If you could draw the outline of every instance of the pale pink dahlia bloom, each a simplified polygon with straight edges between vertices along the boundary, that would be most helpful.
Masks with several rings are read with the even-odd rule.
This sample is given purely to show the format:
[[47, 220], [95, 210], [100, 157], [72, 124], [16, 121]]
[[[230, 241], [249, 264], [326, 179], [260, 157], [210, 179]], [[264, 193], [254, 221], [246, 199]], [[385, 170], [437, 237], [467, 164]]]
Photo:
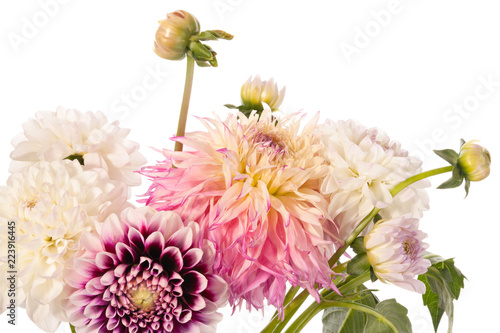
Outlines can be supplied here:
[[375, 207], [381, 209], [379, 214], [384, 218], [392, 218], [411, 213], [416, 217], [421, 217], [423, 211], [428, 209], [429, 200], [425, 188], [429, 186], [429, 182], [425, 180], [417, 182], [406, 188], [393, 198], [390, 193], [391, 189], [400, 182], [420, 172], [421, 161], [414, 157], [408, 156], [408, 152], [400, 148], [400, 144], [390, 140], [386, 134], [375, 128], [367, 128], [354, 121], [334, 121], [328, 120], [319, 127], [321, 141], [324, 145], [323, 155], [330, 165], [330, 171], [321, 185], [321, 192], [329, 198], [328, 217], [338, 225], [340, 242], [344, 241], [364, 217]]
[[402, 216], [397, 218], [388, 220], [380, 220], [364, 238], [364, 242], [367, 252], [367, 256], [368, 260], [372, 266], [376, 276], [384, 283], [390, 283], [405, 289], [419, 293], [424, 294], [426, 289], [424, 283], [414, 278], [419, 275], [426, 273], [429, 266], [431, 266], [431, 262], [423, 257], [425, 251], [428, 247], [428, 244], [421, 241], [428, 236], [418, 229], [419, 222], [418, 219], [407, 216]]
[[[81, 247], [80, 240], [82, 233], [94, 230], [96, 223], [102, 222], [112, 213], [121, 211], [126, 206], [130, 206], [127, 202], [128, 189], [123, 183], [109, 180], [107, 173], [101, 169], [89, 170], [85, 171], [77, 161], [64, 160], [50, 162], [42, 161], [25, 168], [22, 172], [11, 175], [7, 181], [7, 186], [0, 187], [0, 229], [5, 231], [9, 221], [14, 221], [16, 226], [16, 250], [17, 258], [15, 268], [17, 272], [16, 278], [17, 286], [16, 294], [18, 307], [25, 308], [30, 319], [40, 328], [49, 332], [55, 332], [61, 321], [68, 321], [68, 314], [63, 304], [66, 294], [64, 290], [66, 282], [63, 270], [72, 267], [74, 259]], [[7, 266], [6, 247], [0, 254], [0, 266]], [[7, 292], [5, 284], [0, 284], [0, 294], [3, 300]], [[7, 244], [7, 232], [0, 234], [1, 244]], [[5, 310], [3, 302], [0, 312]]]
[[260, 117], [254, 112], [248, 118], [242, 114], [228, 116], [226, 120], [204, 118], [200, 120], [207, 129], [203, 132], [194, 132], [172, 139], [195, 151], [176, 152], [164, 150], [165, 161], [153, 167], [145, 167], [142, 173], [150, 177], [154, 184], [149, 188], [147, 204], [159, 210], [172, 210], [180, 214], [183, 219], [198, 221], [205, 236], [216, 244], [220, 257], [215, 263], [215, 270], [228, 281], [231, 293], [230, 300], [231, 305], [241, 305], [243, 300], [247, 300], [247, 307], [263, 308], [265, 297], [270, 304], [282, 309], [286, 282], [306, 288], [318, 299], [315, 283], [322, 287], [335, 288], [331, 279], [332, 272], [327, 261], [333, 253], [332, 235], [327, 234], [325, 226], [330, 223], [325, 217], [327, 202], [319, 192], [320, 183], [328, 169], [320, 152], [321, 146], [315, 132], [318, 115], [308, 123], [300, 134], [300, 119], [295, 115], [278, 118], [271, 114], [271, 110], [264, 110]]
[[79, 159], [84, 162], [84, 169], [101, 168], [107, 171], [111, 179], [122, 181], [129, 186], [135, 186], [141, 183], [140, 175], [134, 172], [147, 162], [145, 158], [138, 150], [139, 144], [126, 139], [131, 129], [124, 129], [119, 127], [118, 121], [110, 123], [102, 112], [89, 112], [83, 113], [73, 109], [58, 107], [55, 112], [44, 111], [36, 112], [36, 119], [31, 119], [23, 123], [24, 132], [16, 136], [12, 141], [14, 148], [11, 154], [12, 161], [8, 171], [17, 172], [27, 165], [31, 165], [38, 161], [49, 161], [62, 160], [69, 157]]
[[103, 223], [102, 228], [95, 233], [86, 233], [83, 239], [84, 254], [75, 260], [74, 270], [67, 272], [72, 292], [69, 298], [69, 307], [72, 313], [70, 320], [78, 332], [192, 332], [196, 333], [215, 332], [216, 324], [223, 318], [216, 310], [227, 302], [227, 285], [223, 279], [212, 273], [215, 250], [211, 241], [202, 240], [198, 224], [194, 222], [184, 223], [178, 215], [172, 212], [157, 212], [152, 207], [127, 208], [119, 215], [112, 215]]

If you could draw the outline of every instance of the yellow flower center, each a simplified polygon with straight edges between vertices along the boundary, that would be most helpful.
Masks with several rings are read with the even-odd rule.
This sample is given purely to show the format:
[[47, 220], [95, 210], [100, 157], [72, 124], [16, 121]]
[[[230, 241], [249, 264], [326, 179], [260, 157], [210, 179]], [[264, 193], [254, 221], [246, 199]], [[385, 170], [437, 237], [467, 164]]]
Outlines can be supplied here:
[[141, 285], [136, 289], [130, 292], [130, 296], [129, 298], [133, 305], [142, 310], [146, 312], [150, 311], [155, 308], [155, 302], [158, 297], [157, 293], [152, 291], [146, 287]]

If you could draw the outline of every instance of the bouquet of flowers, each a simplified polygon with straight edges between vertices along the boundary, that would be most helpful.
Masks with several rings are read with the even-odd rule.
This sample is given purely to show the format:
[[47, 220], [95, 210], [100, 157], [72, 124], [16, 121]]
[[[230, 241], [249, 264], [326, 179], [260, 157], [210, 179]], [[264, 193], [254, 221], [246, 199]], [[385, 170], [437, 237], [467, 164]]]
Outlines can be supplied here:
[[[467, 195], [471, 183], [488, 177], [491, 159], [489, 152], [475, 141], [461, 142], [459, 150], [446, 149], [435, 152], [446, 161], [446, 166], [423, 172], [419, 161], [379, 129], [368, 128], [355, 121], [330, 120], [319, 124], [319, 115], [285, 114], [279, 110], [286, 93], [272, 79], [250, 78], [241, 88], [241, 106], [226, 104], [230, 110], [225, 118], [198, 115], [205, 131], [185, 132], [195, 64], [201, 67], [217, 67], [217, 53], [203, 42], [234, 37], [221, 30], [201, 31], [197, 18], [181, 9], [161, 20], [153, 47], [157, 55], [167, 60], [187, 60], [186, 80], [174, 150], [159, 147], [159, 163], [148, 164], [136, 143], [127, 139], [129, 131], [110, 121], [103, 114], [59, 108], [54, 112], [41, 112], [23, 124], [23, 132], [13, 139], [9, 179], [0, 190], [0, 218], [2, 245], [0, 269], [7, 278], [0, 281], [0, 311], [8, 313], [17, 306], [25, 308], [30, 319], [42, 330], [53, 333], [63, 321], [77, 332], [213, 332], [223, 318], [219, 310], [223, 306], [261, 310], [267, 304], [276, 307], [276, 312], [262, 332], [300, 332], [315, 315], [323, 311], [324, 332], [347, 333], [412, 332], [406, 308], [393, 299], [379, 300], [369, 283], [376, 280], [422, 294], [424, 306], [429, 309], [435, 331], [446, 313], [451, 332], [454, 301], [459, 297], [465, 278], [452, 260], [427, 252], [426, 234], [419, 229], [419, 220], [428, 206], [428, 177], [449, 172], [452, 176], [438, 188], [454, 188], [464, 184]], [[151, 185], [139, 202], [129, 202], [130, 189], [140, 184], [143, 176]], [[310, 294], [315, 301], [299, 314], [299, 309]]]

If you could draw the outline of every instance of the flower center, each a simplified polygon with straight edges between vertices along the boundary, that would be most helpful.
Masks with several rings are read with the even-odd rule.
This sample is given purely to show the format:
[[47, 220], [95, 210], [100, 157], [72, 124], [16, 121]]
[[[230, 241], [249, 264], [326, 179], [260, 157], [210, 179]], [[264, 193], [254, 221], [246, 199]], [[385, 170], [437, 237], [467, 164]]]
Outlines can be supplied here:
[[32, 199], [26, 202], [26, 208], [30, 209], [30, 210], [34, 208], [36, 205], [38, 201], [34, 199]]
[[152, 291], [145, 286], [139, 285], [136, 289], [131, 291], [129, 298], [133, 305], [139, 309], [145, 312], [149, 312], [155, 308], [155, 302], [158, 298], [158, 294]]
[[255, 143], [262, 147], [267, 148], [270, 157], [275, 158], [279, 158], [285, 156], [288, 152], [287, 146], [279, 135], [275, 133], [266, 133], [260, 132], [254, 139]]
[[407, 238], [403, 241], [402, 245], [405, 252], [408, 257], [413, 260], [414, 259], [415, 259], [417, 254], [416, 247], [416, 243], [415, 239]]

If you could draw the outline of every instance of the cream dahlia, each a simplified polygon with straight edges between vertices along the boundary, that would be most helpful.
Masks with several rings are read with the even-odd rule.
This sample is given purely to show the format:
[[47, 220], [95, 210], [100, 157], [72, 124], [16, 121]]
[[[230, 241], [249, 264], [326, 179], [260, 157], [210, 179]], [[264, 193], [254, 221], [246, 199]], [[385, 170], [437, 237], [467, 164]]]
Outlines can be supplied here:
[[422, 258], [428, 244], [421, 241], [428, 236], [418, 229], [419, 222], [418, 219], [407, 216], [402, 216], [397, 218], [388, 220], [380, 220], [364, 238], [364, 242], [367, 253], [367, 257], [375, 273], [379, 280], [385, 283], [391, 283], [404, 289], [424, 294], [426, 289], [424, 283], [414, 278], [426, 272], [428, 268], [431, 264], [429, 260]]
[[192, 222], [184, 224], [179, 216], [172, 212], [157, 212], [152, 207], [127, 208], [119, 215], [112, 215], [103, 224], [96, 234], [86, 233], [82, 241], [85, 250], [81, 257], [77, 258], [73, 270], [68, 271], [68, 279], [72, 292], [69, 298], [69, 302], [72, 314], [69, 320], [79, 332], [142, 332], [146, 333], [161, 332], [215, 332], [216, 325], [223, 317], [216, 310], [227, 302], [227, 285], [223, 279], [213, 273], [213, 265], [215, 250], [211, 241], [201, 239], [198, 223]]
[[166, 160], [155, 166], [143, 168], [142, 173], [150, 177], [153, 183], [148, 192], [147, 204], [159, 210], [173, 210], [186, 220], [193, 220], [199, 223], [204, 236], [216, 244], [220, 257], [214, 264], [215, 271], [226, 279], [230, 288], [230, 303], [236, 306], [247, 300], [247, 307], [263, 308], [265, 297], [270, 304], [282, 309], [286, 282], [306, 288], [319, 300], [315, 284], [323, 287], [334, 288], [328, 261], [334, 250], [332, 241], [336, 234], [326, 232], [333, 229], [326, 217], [327, 202], [319, 190], [320, 183], [328, 170], [320, 151], [322, 147], [315, 133], [315, 128], [318, 116], [311, 120], [300, 133], [300, 120], [295, 114], [277, 119], [268, 108], [259, 117], [254, 111], [248, 118], [242, 114], [228, 116], [226, 120], [204, 118], [200, 120], [207, 129], [203, 132], [195, 132], [173, 139], [194, 150], [181, 152], [162, 150]]
[[90, 112], [82, 113], [76, 110], [58, 107], [56, 112], [47, 112], [41, 111], [36, 113], [36, 119], [29, 120], [23, 124], [24, 132], [15, 137], [12, 142], [14, 149], [11, 155], [12, 160], [9, 171], [16, 172], [27, 166], [39, 161], [51, 161], [67, 159], [78, 159], [85, 169], [102, 168], [107, 171], [111, 179], [122, 181], [130, 186], [140, 185], [140, 175], [134, 173], [147, 161], [138, 150], [139, 145], [125, 138], [131, 130], [118, 127], [118, 120], [110, 124], [104, 114], [100, 112], [94, 113]]
[[[30, 319], [43, 330], [51, 332], [56, 330], [61, 321], [67, 321], [66, 309], [62, 305], [62, 301], [66, 295], [63, 290], [65, 283], [63, 270], [73, 265], [73, 260], [80, 247], [80, 236], [85, 231], [93, 231], [96, 223], [105, 219], [110, 213], [121, 211], [126, 204], [127, 188], [122, 182], [111, 182], [104, 170], [85, 171], [77, 161], [64, 160], [51, 162], [41, 161], [27, 167], [21, 172], [10, 175], [6, 186], [0, 188], [0, 221], [2, 230], [6, 228], [7, 221], [15, 221], [17, 229], [16, 245], [17, 295], [18, 306], [25, 308]], [[7, 258], [2, 256], [1, 260], [6, 263]], [[1, 290], [1, 295], [5, 295], [5, 290]]]
[[424, 188], [429, 186], [429, 182], [425, 180], [412, 184], [393, 198], [389, 192], [396, 184], [420, 172], [421, 161], [416, 158], [408, 156], [407, 151], [401, 149], [399, 143], [391, 141], [383, 132], [374, 128], [368, 129], [352, 120], [335, 122], [329, 120], [319, 127], [321, 141], [324, 145], [323, 155], [330, 165], [330, 171], [321, 185], [321, 193], [327, 196], [329, 201], [328, 217], [338, 225], [341, 242], [345, 240], [362, 219], [375, 207], [381, 209], [379, 214], [384, 218], [391, 218], [410, 213], [419, 218], [423, 211], [428, 209], [428, 197]]

